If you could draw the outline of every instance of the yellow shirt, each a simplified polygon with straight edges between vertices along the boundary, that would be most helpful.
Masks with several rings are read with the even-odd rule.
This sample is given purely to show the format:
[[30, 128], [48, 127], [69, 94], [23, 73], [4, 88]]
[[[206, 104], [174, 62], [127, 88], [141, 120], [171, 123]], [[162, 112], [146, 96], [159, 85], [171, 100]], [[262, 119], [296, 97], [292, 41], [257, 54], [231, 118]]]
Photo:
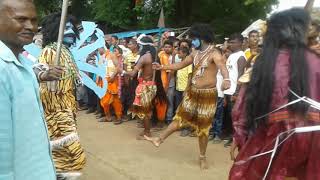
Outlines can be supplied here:
[[139, 60], [140, 55], [137, 53], [135, 53], [135, 54], [131, 52], [131, 53], [128, 54], [125, 58], [124, 63], [127, 67], [127, 71], [131, 71], [133, 70], [132, 68], [137, 60], [138, 58]]
[[[248, 59], [252, 56], [251, 51], [252, 50], [248, 49], [244, 52], [245, 54], [246, 60], [250, 60]], [[253, 56], [252, 63], [253, 64], [254, 63], [257, 57], [256, 55], [254, 58]]]
[[188, 77], [192, 72], [192, 65], [190, 65], [182, 69], [177, 71], [177, 77], [176, 90], [179, 91], [185, 91], [186, 88], [188, 84]]
[[[161, 70], [161, 78], [164, 89], [167, 89], [169, 86], [169, 81], [167, 73], [171, 71]], [[170, 63], [169, 64], [169, 59], [170, 55], [166, 54], [164, 51], [160, 51], [160, 53], [158, 55], [160, 60], [160, 64], [163, 65], [169, 65]]]

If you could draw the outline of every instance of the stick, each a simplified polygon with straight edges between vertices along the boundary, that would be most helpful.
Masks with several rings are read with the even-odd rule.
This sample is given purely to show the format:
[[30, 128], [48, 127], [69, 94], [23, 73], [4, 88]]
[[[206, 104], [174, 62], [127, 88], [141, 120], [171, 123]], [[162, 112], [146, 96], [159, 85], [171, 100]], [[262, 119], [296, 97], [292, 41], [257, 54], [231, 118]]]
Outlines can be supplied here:
[[314, 5], [315, 0], [308, 0], [305, 6], [305, 10], [309, 12], [310, 13], [311, 13]]
[[[53, 65], [55, 66], [60, 65], [60, 59], [62, 46], [64, 34], [66, 23], [66, 19], [68, 10], [68, 6], [69, 0], [63, 0], [62, 10], [60, 23], [58, 39], [57, 44], [57, 49], [55, 58], [54, 63]], [[49, 82], [49, 89], [51, 92], [55, 92], [57, 87], [57, 82], [55, 81], [51, 82]]]
[[187, 29], [177, 37], [179, 39], [183, 37], [183, 35], [184, 35], [191, 29], [189, 28]]

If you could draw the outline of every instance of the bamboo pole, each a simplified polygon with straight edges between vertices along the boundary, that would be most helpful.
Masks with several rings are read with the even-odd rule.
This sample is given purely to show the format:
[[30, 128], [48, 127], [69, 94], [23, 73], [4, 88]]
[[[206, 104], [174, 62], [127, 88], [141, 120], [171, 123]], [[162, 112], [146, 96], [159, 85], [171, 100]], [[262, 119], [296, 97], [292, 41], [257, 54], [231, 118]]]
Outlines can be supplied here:
[[[56, 66], [60, 65], [61, 50], [62, 50], [64, 34], [66, 23], [67, 14], [68, 10], [69, 0], [63, 0], [61, 16], [60, 23], [58, 39], [57, 44], [56, 56], [55, 57], [54, 64], [52, 65]], [[51, 81], [53, 82], [49, 82], [48, 87], [51, 92], [55, 92], [57, 88], [57, 81]]]
[[309, 12], [310, 13], [311, 13], [314, 5], [315, 0], [308, 0], [305, 6], [305, 10]]

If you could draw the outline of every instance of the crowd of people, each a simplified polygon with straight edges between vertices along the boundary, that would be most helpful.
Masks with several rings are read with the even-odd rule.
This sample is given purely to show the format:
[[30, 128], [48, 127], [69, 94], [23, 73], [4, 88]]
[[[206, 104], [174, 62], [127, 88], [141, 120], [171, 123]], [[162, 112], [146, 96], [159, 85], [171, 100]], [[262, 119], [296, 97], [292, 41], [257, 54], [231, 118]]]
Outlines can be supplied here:
[[[122, 74], [122, 71], [132, 72], [141, 55], [140, 49], [144, 46], [141, 42], [142, 37], [149, 38], [151, 44], [158, 51], [152, 62], [157, 62], [161, 65], [167, 65], [179, 63], [185, 59], [199, 48], [201, 42], [193, 41], [187, 36], [182, 37], [170, 36], [175, 33], [165, 32], [161, 37], [160, 42], [156, 42], [159, 38], [155, 35], [141, 35], [120, 39], [115, 35], [105, 35], [106, 48], [100, 48], [97, 52], [103, 59], [101, 63], [107, 64], [107, 73], [108, 89], [105, 96], [100, 100], [93, 91], [86, 87], [78, 87], [77, 96], [79, 110], [86, 110], [87, 114], [93, 113], [100, 122], [113, 122], [117, 125], [130, 120], [135, 119], [130, 115], [131, 105], [133, 104], [139, 79], [137, 76], [130, 77]], [[252, 30], [245, 39], [240, 33], [231, 34], [227, 41], [222, 44], [215, 45], [213, 41], [213, 33], [207, 25], [199, 24], [201, 25], [194, 27], [200, 30], [210, 32], [200, 36], [210, 36], [210, 44], [223, 54], [223, 62], [228, 69], [232, 88], [224, 91], [220, 88], [223, 80], [220, 70], [217, 74], [217, 82], [216, 86], [218, 87], [217, 111], [212, 121], [210, 132], [210, 139], [215, 143], [221, 143], [223, 139], [226, 141], [225, 146], [230, 146], [232, 131], [231, 111], [237, 95], [239, 91], [238, 79], [243, 75], [246, 69], [250, 69], [261, 49], [261, 33], [257, 30]], [[186, 89], [191, 82], [191, 78], [193, 67], [191, 64], [186, 67], [177, 71], [163, 70], [160, 71], [160, 79], [163, 90], [162, 97], [155, 98], [153, 101], [153, 107], [151, 118], [153, 128], [160, 129], [171, 123], [182, 100]], [[185, 137], [187, 136], [196, 137], [196, 131], [189, 127], [186, 127], [181, 130], [181, 136]], [[87, 63], [94, 63], [98, 62], [97, 54], [93, 53], [87, 59]], [[94, 81], [101, 85], [101, 79], [90, 74]], [[138, 122], [138, 127], [143, 128], [143, 125]]]
[[[115, 35], [106, 35], [106, 48], [102, 48], [97, 51], [103, 59], [99, 61], [97, 55], [93, 53], [88, 59], [87, 63], [94, 62], [105, 63], [107, 66], [107, 71], [108, 89], [105, 96], [100, 100], [94, 92], [88, 88], [84, 87], [79, 87], [77, 92], [80, 92], [77, 97], [79, 105], [79, 110], [86, 110], [87, 114], [94, 113], [99, 122], [112, 122], [117, 125], [135, 118], [130, 115], [131, 105], [133, 104], [139, 79], [135, 76], [131, 77], [121, 74], [123, 70], [129, 72], [133, 70], [141, 55], [140, 47], [143, 48], [143, 45], [138, 43], [140, 38], [145, 35], [140, 35], [133, 37], [120, 39]], [[224, 91], [218, 88], [217, 106], [217, 110], [211, 110], [215, 115], [210, 126], [210, 133], [209, 140], [216, 144], [221, 143], [225, 140], [224, 146], [227, 147], [231, 145], [232, 139], [232, 128], [231, 111], [240, 87], [237, 80], [241, 77], [245, 79], [254, 63], [257, 56], [261, 50], [261, 33], [257, 30], [253, 30], [249, 32], [248, 37], [244, 38], [240, 33], [236, 33], [229, 36], [228, 40], [222, 44], [215, 45], [213, 41], [213, 34], [210, 30], [210, 26], [200, 25], [195, 27], [208, 34], [200, 36], [207, 36], [211, 39], [207, 39], [223, 56], [223, 62], [226, 66], [230, 75], [231, 88]], [[177, 71], [161, 70], [159, 75], [163, 90], [158, 97], [153, 100], [153, 108], [151, 117], [152, 127], [158, 130], [171, 123], [182, 100], [186, 89], [191, 82], [191, 78], [193, 66], [189, 65], [186, 67]], [[158, 35], [146, 35], [145, 38], [149, 38], [151, 44], [157, 48], [157, 55], [154, 55], [153, 62], [157, 62], [161, 65], [168, 65], [182, 62], [200, 47], [200, 42], [193, 41], [187, 37], [183, 37], [169, 36], [175, 33], [165, 32], [161, 38], [161, 42], [156, 42]], [[184, 127], [181, 131], [181, 136], [186, 137], [197, 137], [196, 131], [190, 127]], [[217, 87], [221, 87], [223, 79], [221, 72], [219, 71], [216, 76], [217, 80]], [[96, 77], [92, 79], [101, 85], [101, 79]], [[140, 120], [137, 127], [144, 127]], [[136, 119], [144, 119], [141, 115]], [[95, 77], [92, 73], [89, 77]]]
[[[100, 77], [93, 73], [86, 73], [98, 86], [103, 87], [108, 82], [107, 89], [103, 97], [99, 98], [93, 90], [81, 84], [81, 76], [70, 49], [79, 38], [82, 30], [79, 22], [72, 16], [67, 16], [60, 59], [56, 63], [56, 58], [59, 45], [56, 41], [58, 37], [61, 13], [49, 14], [42, 23], [42, 51], [37, 64], [30, 66], [29, 60], [23, 54], [23, 46], [31, 43], [37, 30], [37, 14], [32, 0], [2, 0], [0, 4], [1, 11], [0, 22], [0, 69], [2, 73], [0, 80], [0, 179], [31, 180], [66, 180], [79, 178], [86, 163], [86, 158], [77, 131], [77, 111], [84, 111], [88, 114], [94, 114], [100, 123], [111, 122], [116, 125], [136, 119], [138, 128], [143, 128], [142, 132], [137, 135], [136, 139], [150, 141], [154, 146], [159, 147], [173, 133], [179, 130], [182, 137], [198, 137], [200, 154], [199, 163], [201, 169], [208, 169], [206, 151], [209, 140], [216, 144], [224, 142], [225, 147], [230, 147], [230, 157], [234, 162], [228, 178], [233, 180], [244, 179], [248, 180], [263, 179], [319, 179], [320, 159], [318, 154], [320, 147], [319, 121], [320, 79], [319, 37], [320, 23], [311, 19], [307, 9], [291, 9], [274, 14], [268, 19], [267, 28], [253, 29], [244, 37], [239, 33], [230, 34], [222, 44], [217, 44], [211, 26], [207, 24], [195, 24], [184, 34], [176, 36], [171, 32], [165, 32], [161, 36], [140, 34], [134, 37], [120, 39], [115, 35], [105, 35], [105, 46], [94, 51], [86, 58], [86, 62], [94, 66], [101, 64], [106, 67], [106, 77]], [[82, 46], [88, 46], [97, 40], [97, 36], [91, 35]], [[152, 128], [162, 130], [159, 136], [154, 136], [151, 132]]]

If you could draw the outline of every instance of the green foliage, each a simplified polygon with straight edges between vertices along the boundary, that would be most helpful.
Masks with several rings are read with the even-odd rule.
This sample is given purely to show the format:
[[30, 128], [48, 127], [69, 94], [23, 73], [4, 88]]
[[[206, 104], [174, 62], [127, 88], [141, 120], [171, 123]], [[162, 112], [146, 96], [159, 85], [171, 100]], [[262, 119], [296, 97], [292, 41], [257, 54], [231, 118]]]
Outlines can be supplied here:
[[87, 0], [72, 0], [71, 2], [71, 6], [68, 11], [73, 15], [79, 19], [80, 20], [93, 20], [94, 16], [93, 3], [93, 1]]
[[[182, 27], [189, 26], [197, 22], [211, 23], [216, 33], [222, 37], [234, 32], [240, 32], [248, 26], [252, 22], [260, 18], [265, 18], [267, 13], [271, 11], [271, 6], [279, 2], [276, 0], [144, 0], [142, 4], [136, 5], [134, 0], [72, 0], [72, 6], [70, 9], [71, 13], [80, 19], [90, 20], [94, 20], [100, 23], [108, 25], [108, 32], [112, 29], [116, 31], [138, 29], [153, 28], [157, 26], [160, 13], [162, 6], [164, 9], [166, 27]], [[52, 12], [60, 11], [61, 0], [34, 0], [38, 9], [39, 15], [41, 17]]]
[[[84, 19], [88, 20], [93, 19], [92, 16], [92, 5], [91, 1], [87, 0], [71, 0], [70, 3], [71, 3], [71, 7], [69, 7], [68, 12], [73, 15], [77, 17], [80, 20]], [[41, 21], [45, 16], [55, 12], [61, 12], [62, 2], [62, 0], [34, 0], [35, 6], [36, 4], [38, 16], [40, 20]]]
[[163, 6], [166, 22], [170, 24], [170, 21], [175, 14], [174, 15], [175, 10], [175, 6], [176, 0], [149, 0], [147, 4], [145, 5], [141, 4], [139, 5], [134, 9], [137, 15], [138, 22], [138, 26], [143, 27], [149, 28], [153, 28], [156, 27], [160, 16], [161, 9]]
[[34, 2], [36, 6], [39, 19], [41, 21], [42, 18], [47, 15], [54, 12], [61, 11], [61, 7], [62, 1], [58, 0], [34, 0]]
[[[177, 26], [186, 26], [192, 24], [196, 22], [201, 22], [208, 23], [212, 25], [216, 33], [220, 35], [222, 39], [224, 35], [228, 35], [235, 32], [240, 32], [246, 28], [250, 23], [260, 18], [265, 18], [267, 13], [270, 12], [271, 8], [278, 0], [204, 0], [190, 1], [186, 2], [183, 0], [177, 0], [179, 7], [176, 12], [177, 14], [175, 21]], [[182, 21], [178, 20], [182, 17]]]
[[134, 13], [132, 5], [134, 4], [132, 0], [96, 0], [93, 4], [94, 18], [95, 20], [100, 21], [107, 22], [107, 23], [112, 25], [113, 26], [119, 27], [123, 29], [127, 29], [133, 25], [134, 21], [135, 13]]

